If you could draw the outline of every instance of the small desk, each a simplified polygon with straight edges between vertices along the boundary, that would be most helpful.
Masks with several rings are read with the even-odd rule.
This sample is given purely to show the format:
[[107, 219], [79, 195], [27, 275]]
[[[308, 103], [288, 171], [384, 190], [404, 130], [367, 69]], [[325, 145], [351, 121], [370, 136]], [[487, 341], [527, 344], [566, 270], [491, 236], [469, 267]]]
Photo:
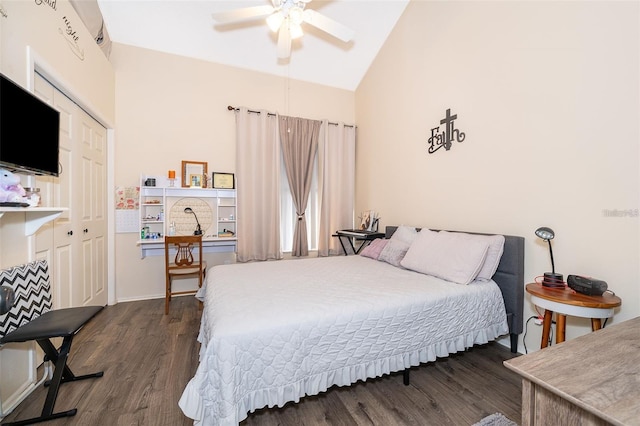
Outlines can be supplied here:
[[[347, 240], [354, 253], [357, 254], [372, 241], [379, 238], [384, 238], [385, 234], [380, 232], [353, 230], [338, 230], [333, 236], [338, 238], [343, 249], [345, 256], [349, 254], [344, 244], [343, 239]], [[354, 241], [361, 241], [358, 247], [355, 246]]]
[[504, 361], [505, 366], [522, 376], [522, 426], [573, 425], [640, 425], [640, 388], [636, 379], [640, 376], [640, 353], [638, 346], [640, 339], [640, 316], [576, 338], [556, 346]]
[[537, 283], [528, 283], [525, 290], [531, 295], [531, 302], [545, 310], [541, 343], [541, 348], [547, 347], [549, 338], [553, 312], [556, 312], [556, 343], [565, 342], [566, 315], [588, 318], [591, 318], [592, 330], [597, 330], [601, 328], [601, 318], [611, 318], [614, 314], [614, 308], [621, 305], [621, 298], [605, 292], [602, 296], [591, 296], [575, 292], [568, 288], [560, 289], [545, 287]]

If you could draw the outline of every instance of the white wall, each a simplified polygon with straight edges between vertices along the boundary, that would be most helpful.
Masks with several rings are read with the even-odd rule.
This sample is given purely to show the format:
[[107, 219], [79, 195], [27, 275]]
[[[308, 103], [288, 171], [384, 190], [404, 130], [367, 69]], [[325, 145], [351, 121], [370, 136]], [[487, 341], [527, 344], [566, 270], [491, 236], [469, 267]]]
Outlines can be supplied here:
[[112, 67], [85, 27], [73, 8], [67, 0], [57, 0], [52, 2], [38, 1], [4, 0], [1, 5], [7, 17], [0, 16], [0, 68], [5, 75], [25, 87], [30, 88], [33, 62], [51, 72], [53, 77], [61, 80], [72, 92], [105, 120], [112, 122], [114, 117], [114, 76]]
[[[443, 229], [504, 233], [525, 236], [525, 281], [530, 282], [550, 268], [548, 247], [533, 234], [538, 226], [549, 226], [557, 232], [553, 245], [557, 273], [590, 275], [605, 280], [623, 301], [613, 323], [640, 315], [638, 198], [639, 192], [639, 2], [430, 2], [411, 2], [356, 92], [358, 135], [356, 210], [374, 209], [381, 212], [381, 225], [404, 224]], [[429, 155], [427, 140], [449, 107], [457, 116], [456, 127], [467, 135], [465, 141]], [[590, 331], [588, 319], [567, 318], [567, 339]], [[540, 329], [530, 325], [526, 343], [529, 349], [539, 348]], [[605, 210], [631, 210], [633, 216], [613, 217], [604, 214]], [[534, 314], [533, 305], [525, 298], [526, 317]]]
[[[208, 163], [208, 171], [235, 172], [235, 114], [227, 110], [227, 106], [245, 106], [254, 110], [263, 109], [288, 115], [353, 123], [355, 116], [353, 92], [283, 78], [150, 50], [114, 43], [110, 57], [116, 73], [117, 139], [115, 158], [115, 185], [138, 186], [140, 174], [166, 176], [168, 170], [180, 171], [182, 160], [203, 161]], [[119, 301], [164, 296], [164, 260], [161, 255], [140, 259], [140, 250], [136, 243], [139, 237], [138, 232], [116, 234], [116, 296]], [[205, 257], [209, 266], [235, 260], [234, 254], [209, 254]]]
[[[112, 67], [85, 27], [73, 8], [67, 0], [58, 0], [54, 2], [46, 2], [6, 0], [0, 4], [5, 15], [0, 15], [0, 72], [32, 92], [34, 68], [44, 73], [52, 82], [65, 91], [77, 102], [91, 112], [108, 127], [112, 126], [115, 115], [114, 107], [114, 75]], [[0, 267], [6, 267], [32, 260], [34, 253], [34, 237], [16, 239], [7, 234], [9, 225], [15, 218], [4, 217], [0, 223]], [[27, 177], [23, 176], [23, 184]]]

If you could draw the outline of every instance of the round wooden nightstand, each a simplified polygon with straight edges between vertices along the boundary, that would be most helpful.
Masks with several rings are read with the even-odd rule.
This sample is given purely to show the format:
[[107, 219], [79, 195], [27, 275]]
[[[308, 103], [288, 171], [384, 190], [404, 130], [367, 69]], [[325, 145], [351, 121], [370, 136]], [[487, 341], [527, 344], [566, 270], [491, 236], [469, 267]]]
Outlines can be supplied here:
[[559, 289], [544, 287], [538, 283], [528, 283], [525, 290], [531, 295], [531, 300], [535, 305], [545, 309], [541, 344], [541, 348], [547, 347], [550, 333], [553, 312], [556, 312], [556, 343], [564, 342], [565, 336], [566, 316], [569, 315], [578, 317], [591, 318], [592, 330], [597, 330], [601, 328], [601, 318], [611, 318], [614, 314], [614, 308], [621, 305], [621, 298], [605, 292], [602, 296], [591, 296], [575, 292], [569, 288]]

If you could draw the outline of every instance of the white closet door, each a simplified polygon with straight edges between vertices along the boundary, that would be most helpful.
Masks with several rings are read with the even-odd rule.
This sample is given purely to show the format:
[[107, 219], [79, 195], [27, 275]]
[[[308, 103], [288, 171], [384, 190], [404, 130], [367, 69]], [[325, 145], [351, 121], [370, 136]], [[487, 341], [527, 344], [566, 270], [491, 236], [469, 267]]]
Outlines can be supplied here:
[[47, 100], [60, 112], [60, 176], [56, 178], [50, 177], [38, 177], [37, 184], [41, 189], [43, 204], [70, 208], [52, 223], [53, 230], [44, 229], [37, 234], [37, 258], [48, 258], [50, 263], [54, 308], [62, 308], [87, 305], [107, 305], [106, 272], [106, 130], [76, 104], [36, 73], [35, 82], [36, 94]]
[[76, 278], [73, 273], [73, 219], [75, 212], [73, 205], [73, 175], [74, 171], [73, 160], [73, 141], [77, 134], [75, 127], [75, 118], [78, 106], [65, 96], [37, 73], [34, 80], [34, 92], [60, 112], [59, 154], [60, 172], [59, 177], [39, 176], [36, 181], [41, 190], [42, 204], [54, 206], [65, 207], [69, 209], [61, 214], [56, 220], [42, 227], [36, 235], [37, 258], [45, 258], [49, 261], [54, 309], [64, 308], [72, 306], [71, 294]]
[[75, 306], [82, 305], [106, 305], [107, 301], [106, 276], [106, 231], [107, 227], [106, 208], [106, 129], [81, 109], [78, 116], [80, 127], [79, 153], [80, 169], [79, 184], [80, 208], [78, 218], [80, 226], [80, 259], [82, 270], [81, 285], [74, 287], [73, 301]]

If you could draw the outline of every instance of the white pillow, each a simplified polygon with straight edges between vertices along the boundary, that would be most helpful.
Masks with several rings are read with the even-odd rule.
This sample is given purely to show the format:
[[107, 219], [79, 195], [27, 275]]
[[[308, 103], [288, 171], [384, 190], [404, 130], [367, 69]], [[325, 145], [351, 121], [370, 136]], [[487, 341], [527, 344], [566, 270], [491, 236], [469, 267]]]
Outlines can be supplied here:
[[418, 232], [415, 227], [406, 226], [401, 224], [396, 230], [391, 237], [390, 240], [400, 241], [405, 243], [410, 244], [417, 238]]
[[418, 233], [415, 227], [411, 227], [402, 225], [398, 227], [385, 246], [380, 253], [378, 260], [388, 263], [395, 266], [400, 267], [400, 263], [412, 243], [417, 237]]
[[[504, 249], [504, 245], [505, 239], [503, 235], [482, 235], [462, 233], [456, 233], [460, 239], [484, 241], [489, 245], [485, 261], [476, 278], [477, 279], [487, 281], [491, 279], [495, 273], [499, 265]], [[450, 232], [440, 231], [447, 233], [451, 234]]]
[[405, 268], [453, 282], [466, 285], [470, 283], [475, 279], [482, 267], [486, 258], [489, 246], [486, 241], [468, 239], [456, 233], [436, 232], [425, 229], [420, 232], [400, 263]]

